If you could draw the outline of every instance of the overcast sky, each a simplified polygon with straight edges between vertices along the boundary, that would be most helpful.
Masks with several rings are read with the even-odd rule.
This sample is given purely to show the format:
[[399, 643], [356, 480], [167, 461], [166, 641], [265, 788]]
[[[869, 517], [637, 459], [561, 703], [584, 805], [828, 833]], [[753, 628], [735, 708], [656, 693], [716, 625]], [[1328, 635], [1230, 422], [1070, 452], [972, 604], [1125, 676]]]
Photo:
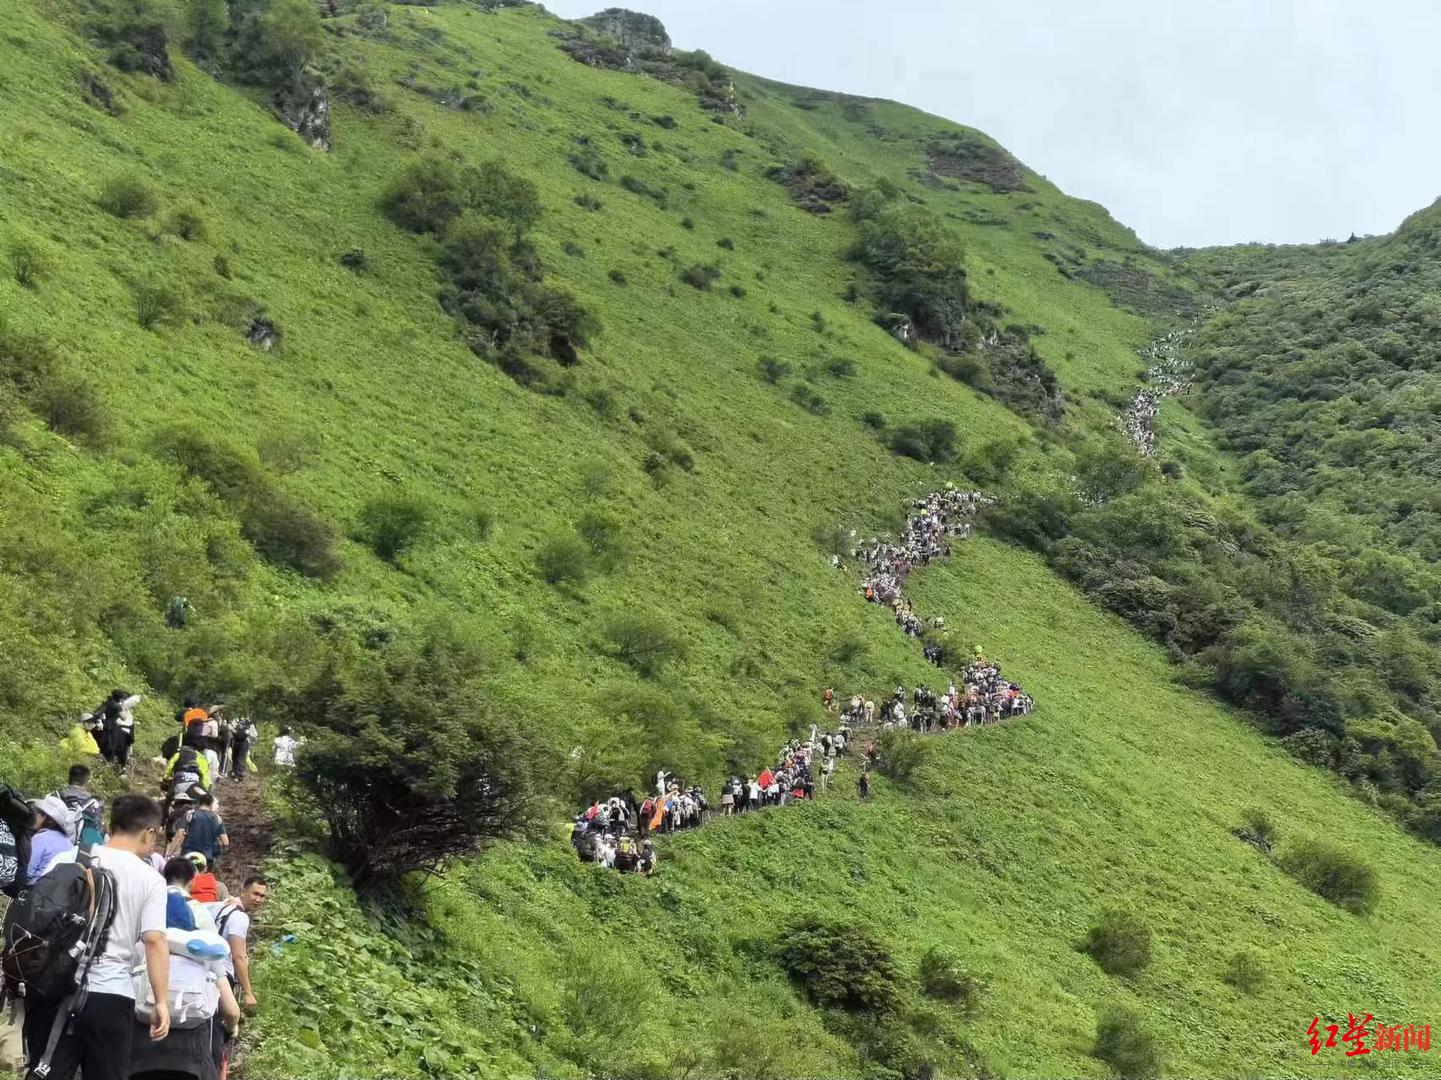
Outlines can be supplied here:
[[[704, 48], [723, 63], [782, 81], [900, 101], [986, 131], [1070, 194], [1099, 201], [1152, 245], [1164, 247], [1248, 241], [1303, 242], [1388, 231], [1441, 194], [1441, 143], [1436, 116], [1441, 100], [1441, 4], [1434, 0], [751, 0], [631, 0], [640, 9], [662, 18], [679, 48]], [[549, 10], [576, 18], [608, 5], [600, 0], [547, 0]]]

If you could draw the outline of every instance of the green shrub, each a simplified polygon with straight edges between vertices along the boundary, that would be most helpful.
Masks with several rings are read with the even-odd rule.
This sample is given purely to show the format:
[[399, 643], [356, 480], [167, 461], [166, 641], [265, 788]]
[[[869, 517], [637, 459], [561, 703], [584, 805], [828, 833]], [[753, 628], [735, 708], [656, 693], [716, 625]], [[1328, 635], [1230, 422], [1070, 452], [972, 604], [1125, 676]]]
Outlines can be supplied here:
[[203, 239], [205, 235], [205, 224], [198, 210], [191, 206], [176, 208], [166, 221], [166, 231], [188, 242]]
[[828, 402], [816, 391], [805, 383], [798, 383], [793, 386], [790, 396], [792, 401], [817, 416], [829, 416], [830, 408]]
[[432, 508], [420, 499], [407, 496], [388, 495], [375, 498], [365, 504], [359, 518], [359, 538], [369, 546], [379, 558], [392, 563], [424, 534], [432, 520]]
[[185, 47], [193, 56], [203, 61], [216, 61], [223, 55], [226, 35], [230, 27], [229, 12], [226, 0], [190, 0], [187, 15], [185, 33]]
[[118, 218], [125, 219], [147, 217], [154, 213], [158, 205], [157, 196], [148, 183], [138, 176], [126, 174], [110, 178], [102, 186], [96, 201], [103, 210]]
[[876, 762], [877, 771], [902, 786], [911, 784], [920, 768], [927, 762], [934, 747], [934, 743], [927, 741], [925, 737], [910, 729], [895, 729], [882, 733], [877, 740], [878, 756]]
[[590, 212], [600, 212], [603, 208], [604, 204], [600, 199], [587, 193], [583, 193], [575, 196], [574, 201], [576, 205]]
[[948, 463], [955, 460], [957, 431], [953, 422], [940, 419], [906, 424], [892, 429], [889, 438], [889, 445], [893, 452], [923, 463]]
[[779, 953], [779, 962], [790, 978], [797, 982], [816, 1005], [848, 1011], [886, 1014], [896, 1007], [904, 991], [903, 980], [886, 947], [865, 926], [829, 921], [817, 916], [807, 916], [787, 927]]
[[1221, 977], [1224, 982], [1247, 994], [1253, 994], [1262, 987], [1267, 979], [1262, 957], [1252, 950], [1240, 950], [1232, 954]]
[[606, 180], [609, 174], [609, 164], [597, 148], [590, 145], [581, 145], [569, 155], [568, 160], [572, 167], [585, 176], [593, 180], [600, 181]]
[[1243, 813], [1241, 825], [1232, 831], [1240, 839], [1267, 854], [1272, 852], [1276, 838], [1275, 826], [1267, 812], [1258, 808], [1252, 808]]
[[588, 576], [590, 567], [590, 551], [581, 539], [573, 535], [557, 535], [545, 542], [536, 556], [536, 566], [543, 579], [552, 586], [566, 583], [582, 585]]
[[[861, 635], [854, 633], [846, 633], [836, 639], [829, 650], [829, 659], [835, 664], [841, 667], [848, 667], [862, 660], [868, 652], [868, 644]], [[819, 532], [815, 538], [823, 552], [833, 553], [845, 550], [847, 538], [841, 530], [827, 531], [824, 537]]]
[[1346, 849], [1319, 841], [1303, 841], [1297, 843], [1281, 856], [1279, 863], [1283, 869], [1302, 885], [1323, 898], [1354, 914], [1370, 914], [1380, 899], [1379, 879], [1376, 871], [1370, 864]]
[[275, 564], [295, 570], [308, 577], [324, 579], [332, 576], [340, 570], [340, 560], [335, 551], [336, 536], [332, 527], [315, 513], [294, 498], [272, 490], [263, 500], [253, 499], [244, 504], [242, 516], [242, 533], [252, 544], [260, 555]]
[[875, 431], [883, 431], [886, 427], [887, 423], [884, 415], [877, 411], [867, 411], [860, 416], [861, 422], [867, 427]]
[[31, 399], [31, 405], [51, 429], [62, 435], [96, 446], [106, 444], [111, 432], [111, 420], [102, 398], [93, 385], [78, 376], [61, 374], [50, 378], [37, 388]]
[[597, 565], [607, 570], [613, 569], [621, 560], [625, 553], [623, 522], [616, 516], [603, 511], [592, 510], [583, 514], [576, 523], [577, 533], [586, 543]]
[[775, 357], [767, 356], [760, 359], [757, 366], [761, 376], [766, 382], [774, 385], [789, 376], [792, 367]]
[[834, 378], [849, 378], [855, 374], [856, 366], [854, 362], [848, 358], [831, 358], [825, 365], [826, 372]]
[[17, 241], [9, 249], [9, 258], [13, 276], [16, 283], [25, 288], [35, 288], [48, 272], [48, 264], [39, 248], [29, 242]]
[[918, 967], [918, 976], [923, 993], [930, 997], [950, 1003], [967, 1013], [975, 1013], [988, 986], [985, 981], [964, 967], [954, 955], [933, 945], [923, 954]]
[[380, 202], [381, 208], [394, 223], [413, 232], [442, 234], [450, 223], [460, 216], [468, 202], [464, 177], [461, 168], [451, 159], [432, 155], [416, 160], [392, 180], [383, 193]]
[[1143, 1029], [1138, 1015], [1129, 1009], [1113, 1008], [1101, 1014], [1097, 1022], [1096, 1041], [1091, 1054], [1109, 1064], [1121, 1080], [1149, 1080], [1160, 1075], [1162, 1064], [1160, 1049], [1154, 1037]]
[[139, 326], [147, 330], [153, 330], [180, 322], [184, 318], [185, 301], [179, 291], [163, 283], [148, 282], [137, 285], [135, 289], [135, 301], [136, 319]]
[[1111, 975], [1129, 976], [1137, 974], [1150, 963], [1152, 956], [1152, 932], [1134, 915], [1117, 908], [1103, 913], [1099, 921], [1089, 932], [1084, 948], [1104, 971]]
[[734, 241], [728, 237], [723, 237], [717, 241], [717, 246], [724, 250], [733, 251], [735, 247]]
[[503, 719], [483, 685], [485, 671], [473, 645], [438, 628], [414, 640], [398, 640], [381, 654], [344, 650], [324, 664], [298, 690], [283, 697], [274, 711], [293, 720], [308, 742], [297, 759], [295, 776], [328, 826], [330, 853], [347, 869], [357, 890], [375, 891], [414, 871], [434, 871], [450, 858], [476, 852], [497, 838], [521, 838], [542, 826], [543, 814], [540, 753], [529, 744], [522, 727]]
[[717, 266], [696, 264], [682, 271], [681, 276], [682, 281], [696, 289], [702, 291], [709, 290], [712, 284], [721, 277], [721, 271]]
[[[325, 33], [316, 7], [307, 0], [270, 0], [264, 4], [250, 4], [232, 20], [231, 46], [229, 52], [229, 71], [242, 81], [270, 87], [277, 87], [306, 68], [324, 43]], [[240, 6], [231, 4], [233, 10]]]
[[471, 522], [476, 538], [483, 541], [489, 539], [494, 530], [495, 520], [495, 513], [488, 508], [477, 504], [471, 508]]
[[621, 615], [609, 621], [605, 628], [605, 635], [615, 657], [645, 678], [654, 678], [668, 665], [684, 657], [686, 650], [672, 628], [656, 617], [645, 615]]

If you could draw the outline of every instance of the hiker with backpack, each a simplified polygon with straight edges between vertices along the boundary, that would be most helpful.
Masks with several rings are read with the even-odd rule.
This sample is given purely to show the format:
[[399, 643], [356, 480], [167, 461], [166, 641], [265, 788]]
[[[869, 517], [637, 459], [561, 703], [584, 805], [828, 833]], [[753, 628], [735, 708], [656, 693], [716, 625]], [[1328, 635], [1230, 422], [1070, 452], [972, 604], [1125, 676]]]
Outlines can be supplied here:
[[211, 789], [212, 775], [208, 759], [193, 746], [182, 745], [168, 761], [162, 777], [162, 781], [168, 800], [173, 802], [179, 793], [190, 794], [197, 785], [207, 791]]
[[[172, 1080], [183, 1077], [198, 1080], [216, 1080], [224, 1041], [237, 1031], [241, 1013], [222, 970], [226, 947], [207, 911], [190, 896], [190, 885], [195, 875], [195, 866], [188, 858], [169, 859], [164, 870], [167, 898], [167, 935], [169, 954], [169, 992], [170, 1032], [163, 1040], [153, 1041], [137, 1032], [132, 1044], [129, 1076], [134, 1080]], [[137, 992], [137, 1017], [151, 1008], [154, 1000]]]
[[58, 856], [68, 853], [74, 848], [72, 814], [68, 806], [56, 795], [50, 795], [33, 803], [35, 814], [29, 861], [26, 873], [27, 880], [34, 883], [47, 871]]
[[7, 993], [23, 993], [26, 1003], [24, 1037], [33, 1076], [47, 1080], [72, 1080], [83, 1067], [85, 1080], [128, 1080], [134, 1035], [136, 1000], [132, 969], [140, 966], [155, 1002], [148, 1027], [148, 1038], [159, 1041], [169, 1033], [165, 884], [143, 859], [153, 851], [163, 825], [159, 805], [145, 795], [118, 796], [111, 807], [109, 840], [99, 848], [82, 850], [75, 859], [56, 866], [13, 904], [5, 920], [3, 963]]
[[245, 880], [238, 896], [211, 907], [218, 930], [229, 946], [230, 955], [226, 963], [226, 973], [233, 990], [247, 1012], [253, 1011], [258, 1003], [251, 985], [249, 966], [248, 941], [252, 918], [269, 896], [269, 883], [261, 875], [252, 875]]
[[205, 791], [196, 795], [196, 806], [184, 817], [167, 847], [167, 855], [187, 855], [193, 852], [203, 855], [210, 866], [218, 866], [222, 855], [229, 847], [229, 838], [223, 821], [214, 809], [215, 804], [212, 792]]
[[241, 781], [245, 779], [248, 762], [249, 751], [258, 737], [258, 733], [252, 720], [248, 716], [241, 718], [232, 725], [231, 733], [230, 754], [231, 767], [230, 776], [232, 780]]
[[75, 827], [74, 840], [79, 846], [94, 846], [103, 842], [103, 827], [104, 803], [87, 789], [92, 773], [88, 766], [78, 763], [69, 768], [67, 786], [53, 793], [71, 810]]

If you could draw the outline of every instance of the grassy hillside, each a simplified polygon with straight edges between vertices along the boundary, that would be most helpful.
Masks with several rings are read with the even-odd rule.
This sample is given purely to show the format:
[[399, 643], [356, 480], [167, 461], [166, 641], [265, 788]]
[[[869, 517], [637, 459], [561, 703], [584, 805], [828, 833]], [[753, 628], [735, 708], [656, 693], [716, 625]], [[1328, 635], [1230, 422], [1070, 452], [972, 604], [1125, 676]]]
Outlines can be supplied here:
[[[51, 0], [13, 12], [0, 43], [0, 241], [16, 272], [0, 280], [0, 650], [13, 677], [0, 684], [0, 737], [8, 780], [53, 785], [54, 737], [114, 684], [146, 691], [138, 740], [152, 753], [180, 696], [230, 697], [275, 722], [307, 723], [275, 709], [330, 655], [375, 655], [441, 627], [468, 646], [494, 710], [544, 747], [555, 821], [583, 794], [669, 767], [707, 781], [755, 764], [817, 716], [817, 688], [910, 686], [937, 674], [829, 561], [817, 531], [893, 526], [910, 498], [947, 480], [1011, 488], [1070, 473], [1079, 437], [1110, 431], [1144, 364], [1134, 351], [1193, 305], [1189, 278], [1092, 205], [1071, 200], [978, 134], [904, 107], [735, 77], [742, 115], [706, 113], [686, 85], [579, 64], [559, 48], [562, 24], [533, 7], [342, 5], [317, 51], [334, 99], [330, 152], [311, 150], [271, 114], [265, 89], [215, 78], [172, 47], [174, 82], [116, 71], [81, 5]], [[910, 787], [882, 780], [873, 806], [855, 802], [853, 774], [824, 803], [723, 823], [666, 843], [658, 878], [628, 879], [577, 863], [559, 832], [543, 844], [504, 844], [415, 891], [401, 913], [360, 905], [316, 853], [313, 823], [299, 801], [267, 926], [298, 938], [256, 964], [263, 1000], [248, 1067], [254, 1076], [480, 1075], [1106, 1075], [1091, 1049], [1098, 1012], [1133, 1005], [1178, 1075], [1328, 1075], [1338, 1059], [1311, 1056], [1302, 1036], [1311, 1017], [1364, 1008], [1391, 1022], [1426, 1021], [1436, 1003], [1431, 956], [1441, 857], [1261, 739], [1248, 722], [1178, 684], [1167, 659], [1019, 549], [983, 539], [916, 579], [918, 604], [997, 657], [1041, 702], [1025, 722], [938, 739]], [[602, 324], [573, 367], [536, 357], [543, 380], [528, 389], [471, 349], [437, 301], [437, 239], [403, 232], [380, 211], [387, 186], [416, 160], [448, 154], [469, 165], [493, 159], [537, 184], [543, 213], [531, 233], [548, 282], [569, 290]], [[811, 153], [856, 192], [883, 178], [960, 238], [971, 296], [997, 326], [1018, 325], [1066, 395], [1064, 419], [1039, 426], [939, 370], [934, 351], [906, 349], [876, 323], [848, 206], [809, 215], [769, 173]], [[894, 953], [896, 1009], [881, 1023], [814, 1005], [776, 963], [793, 919], [842, 916]], [[1322, 836], [1375, 854], [1383, 891], [1364, 918], [1322, 902], [1230, 834], [1252, 806], [1279, 821], [1283, 847]], [[1132, 981], [1109, 977], [1075, 947], [1104, 906], [1133, 908], [1154, 930], [1156, 961]], [[916, 965], [936, 945], [989, 984], [970, 1012], [921, 994]], [[959, 431], [957, 461], [927, 466], [889, 452], [884, 427], [947, 418]], [[677, 657], [651, 678], [620, 659], [611, 628], [636, 612], [655, 617]], [[412, 544], [380, 558], [366, 508], [399, 497], [425, 510]], [[587, 580], [555, 586], [535, 566], [546, 543], [581, 532], [592, 544]], [[1252, 997], [1219, 980], [1238, 950], [1253, 950], [1265, 981]], [[117, 178], [154, 195], [148, 213], [114, 214]], [[1182, 415], [1193, 460], [1213, 459], [1205, 431]], [[261, 323], [281, 331], [269, 352], [247, 340]], [[720, 276], [700, 290], [681, 275], [708, 265]], [[175, 596], [190, 604], [183, 629], [166, 623]], [[1009, 472], [993, 451], [1016, 446]]]

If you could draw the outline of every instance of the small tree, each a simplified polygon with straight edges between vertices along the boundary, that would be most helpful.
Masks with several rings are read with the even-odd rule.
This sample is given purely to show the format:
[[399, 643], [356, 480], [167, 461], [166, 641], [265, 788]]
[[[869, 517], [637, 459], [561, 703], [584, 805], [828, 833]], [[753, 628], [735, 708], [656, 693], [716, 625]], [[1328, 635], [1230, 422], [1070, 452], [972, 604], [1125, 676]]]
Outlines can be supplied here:
[[1126, 976], [1135, 975], [1151, 962], [1151, 931], [1132, 914], [1114, 909], [1104, 913], [1098, 923], [1090, 929], [1084, 948], [1108, 974]]
[[126, 219], [150, 216], [158, 206], [155, 193], [143, 179], [132, 175], [111, 177], [102, 185], [97, 201], [101, 208], [116, 217]]
[[499, 715], [481, 686], [476, 662], [465, 645], [435, 634], [390, 649], [384, 659], [332, 660], [286, 703], [309, 741], [298, 757], [295, 778], [312, 796], [329, 829], [331, 851], [360, 891], [374, 891], [414, 871], [433, 871], [452, 857], [474, 853], [495, 839], [523, 837], [539, 826], [542, 810], [539, 752], [524, 739], [521, 726]]
[[788, 927], [779, 956], [781, 967], [800, 985], [815, 1004], [855, 1012], [884, 1014], [896, 1007], [903, 990], [903, 981], [888, 950], [866, 927], [830, 922], [816, 916], [808, 916]]
[[392, 562], [419, 539], [429, 526], [432, 516], [430, 506], [419, 499], [392, 495], [371, 499], [362, 509], [359, 521], [360, 536], [381, 559]]
[[536, 558], [536, 566], [545, 581], [553, 585], [565, 583], [579, 585], [584, 583], [589, 573], [589, 550], [582, 540], [572, 535], [554, 536], [543, 545]]
[[964, 967], [956, 957], [938, 947], [932, 946], [922, 957], [918, 967], [918, 974], [923, 992], [930, 997], [951, 1003], [967, 1013], [975, 1012], [987, 987], [985, 981]]
[[908, 730], [890, 730], [882, 733], [877, 742], [879, 754], [876, 767], [880, 773], [899, 784], [909, 784], [917, 771], [926, 763], [932, 748], [918, 733]]
[[1323, 898], [1354, 914], [1368, 914], [1374, 909], [1380, 898], [1379, 880], [1374, 868], [1346, 849], [1316, 841], [1298, 842], [1280, 858], [1280, 864], [1284, 870], [1304, 886]]
[[216, 61], [223, 55], [226, 35], [230, 25], [228, 6], [225, 0], [190, 0], [186, 16], [186, 32], [185, 45], [188, 51], [199, 60]]
[[654, 678], [666, 665], [684, 656], [684, 646], [665, 623], [655, 617], [637, 614], [620, 616], [610, 621], [604, 633], [614, 650], [615, 656], [645, 678]]
[[1122, 1080], [1147, 1080], [1159, 1076], [1162, 1064], [1159, 1047], [1154, 1037], [1142, 1028], [1139, 1016], [1127, 1008], [1114, 1008], [1106, 1011], [1098, 1018], [1096, 1040], [1092, 1053], [1098, 1058], [1108, 1063]]
[[1276, 833], [1274, 824], [1266, 811], [1258, 808], [1252, 808], [1244, 812], [1241, 823], [1233, 832], [1236, 837], [1266, 854], [1271, 854], [1275, 843]]

